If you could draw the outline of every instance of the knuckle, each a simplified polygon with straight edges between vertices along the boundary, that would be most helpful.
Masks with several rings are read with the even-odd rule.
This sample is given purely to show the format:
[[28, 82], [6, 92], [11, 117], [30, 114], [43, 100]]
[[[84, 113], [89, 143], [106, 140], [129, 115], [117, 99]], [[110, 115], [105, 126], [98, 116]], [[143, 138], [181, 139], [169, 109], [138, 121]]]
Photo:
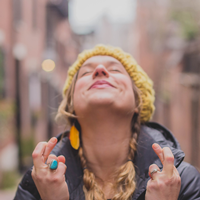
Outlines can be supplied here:
[[57, 177], [54, 173], [53, 175], [50, 175], [46, 177], [46, 182], [51, 183], [49, 184], [54, 184], [55, 182], [55, 184], [59, 182], [60, 179], [58, 175]]
[[51, 183], [52, 181], [52, 177], [48, 176], [46, 178], [46, 182]]
[[58, 157], [54, 154], [50, 154], [49, 157], [55, 158], [56, 156], [56, 158]]
[[169, 155], [168, 154], [165, 158], [167, 162], [175, 163], [174, 162], [174, 156]]
[[32, 156], [33, 159], [37, 158], [39, 155], [40, 154], [36, 151], [33, 151]]
[[36, 173], [35, 172], [34, 179], [35, 180], [36, 180], [40, 182], [43, 181], [43, 177], [39, 175]]
[[158, 179], [159, 180], [156, 180], [152, 181], [150, 179], [147, 183], [147, 187], [146, 187], [148, 191], [153, 191], [160, 190], [165, 188], [165, 184], [161, 181]]
[[176, 178], [172, 177], [174, 178], [169, 178], [164, 181], [165, 188], [166, 187], [173, 188], [179, 186], [177, 187], [181, 186], [181, 179], [180, 178]]
[[40, 150], [38, 149], [41, 149], [45, 144], [46, 146], [46, 142], [39, 142], [35, 148], [32, 154], [32, 157], [33, 159], [36, 158], [40, 155]]
[[38, 172], [38, 170], [37, 172], [33, 166], [33, 169], [31, 173], [31, 175], [33, 179], [33, 180], [38, 181], [43, 181], [45, 176], [45, 173], [41, 171]]
[[174, 181], [173, 178], [167, 178], [164, 180], [164, 184], [167, 186], [173, 186], [174, 185]]
[[151, 190], [152, 184], [150, 179], [147, 183], [147, 188], [146, 186], [147, 190]]
[[164, 182], [166, 186], [168, 186], [172, 187], [176, 185], [179, 185], [181, 182], [180, 176], [173, 176], [170, 178], [166, 178]]
[[162, 189], [164, 189], [166, 184], [165, 181], [158, 181], [156, 187]]
[[60, 180], [61, 179], [57, 176], [54, 176], [51, 181], [53, 183], [58, 183]]
[[67, 168], [67, 167], [64, 163], [60, 162], [59, 161], [59, 165], [63, 168]]
[[181, 177], [179, 176], [177, 176], [177, 180], [175, 181], [177, 181], [177, 185], [181, 185]]
[[149, 185], [149, 189], [150, 191], [155, 190], [158, 188], [158, 184], [157, 181], [155, 182], [151, 182]]

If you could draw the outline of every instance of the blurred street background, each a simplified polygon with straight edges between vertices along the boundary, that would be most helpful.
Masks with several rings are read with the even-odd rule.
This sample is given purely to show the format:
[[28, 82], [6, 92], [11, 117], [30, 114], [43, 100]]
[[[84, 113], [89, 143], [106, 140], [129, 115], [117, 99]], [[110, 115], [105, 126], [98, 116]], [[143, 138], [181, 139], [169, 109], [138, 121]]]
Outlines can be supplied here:
[[58, 106], [62, 99], [62, 88], [64, 84], [69, 66], [74, 62], [79, 52], [87, 48], [91, 48], [100, 43], [121, 47], [125, 51], [133, 55], [137, 61], [154, 82], [154, 86], [156, 93], [156, 99], [155, 104], [156, 110], [152, 120], [161, 123], [174, 133], [186, 155], [185, 160], [200, 169], [200, 43], [200, 0], [89, 0], [0, 0], [0, 199], [5, 200], [13, 199], [18, 184], [23, 174], [32, 164], [31, 154], [36, 144], [41, 141], [45, 141], [63, 131], [65, 127], [58, 125], [54, 120]]

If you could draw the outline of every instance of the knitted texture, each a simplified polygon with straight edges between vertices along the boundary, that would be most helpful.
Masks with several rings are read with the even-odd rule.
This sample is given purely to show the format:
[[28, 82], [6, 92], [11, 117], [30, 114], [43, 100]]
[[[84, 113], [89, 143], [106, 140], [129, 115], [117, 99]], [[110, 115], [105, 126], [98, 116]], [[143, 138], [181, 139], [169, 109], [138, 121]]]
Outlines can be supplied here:
[[144, 71], [137, 63], [134, 59], [130, 54], [126, 53], [119, 48], [117, 48], [110, 46], [101, 45], [97, 45], [92, 49], [83, 51], [83, 52], [79, 54], [77, 59], [74, 63], [69, 69], [68, 72], [68, 76], [65, 83], [63, 90], [63, 95], [65, 96], [67, 90], [71, 84], [74, 76], [78, 71], [84, 62], [91, 57], [99, 55], [104, 55], [113, 57], [120, 61], [128, 73], [138, 89], [139, 89], [141, 98], [141, 108], [140, 119], [142, 123], [146, 122], [150, 120], [153, 114], [155, 108], [154, 105], [155, 96], [153, 87], [153, 83], [152, 81]]

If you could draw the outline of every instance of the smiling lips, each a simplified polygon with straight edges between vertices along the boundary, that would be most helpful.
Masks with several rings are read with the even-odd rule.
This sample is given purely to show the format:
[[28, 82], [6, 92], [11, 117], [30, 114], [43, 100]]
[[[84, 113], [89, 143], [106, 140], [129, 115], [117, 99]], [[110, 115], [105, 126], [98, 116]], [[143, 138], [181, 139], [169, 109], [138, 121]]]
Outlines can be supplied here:
[[99, 80], [97, 81], [93, 84], [92, 85], [89, 89], [96, 88], [101, 88], [114, 87], [113, 85], [108, 82], [104, 80]]

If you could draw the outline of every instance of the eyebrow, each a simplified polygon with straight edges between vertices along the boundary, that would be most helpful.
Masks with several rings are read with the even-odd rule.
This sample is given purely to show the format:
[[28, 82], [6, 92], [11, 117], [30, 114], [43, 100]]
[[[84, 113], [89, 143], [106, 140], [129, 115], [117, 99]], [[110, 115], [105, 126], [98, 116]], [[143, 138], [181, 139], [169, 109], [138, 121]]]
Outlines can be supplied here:
[[80, 67], [83, 68], [81, 67], [93, 66], [95, 64], [91, 63], [88, 63], [84, 64]]

